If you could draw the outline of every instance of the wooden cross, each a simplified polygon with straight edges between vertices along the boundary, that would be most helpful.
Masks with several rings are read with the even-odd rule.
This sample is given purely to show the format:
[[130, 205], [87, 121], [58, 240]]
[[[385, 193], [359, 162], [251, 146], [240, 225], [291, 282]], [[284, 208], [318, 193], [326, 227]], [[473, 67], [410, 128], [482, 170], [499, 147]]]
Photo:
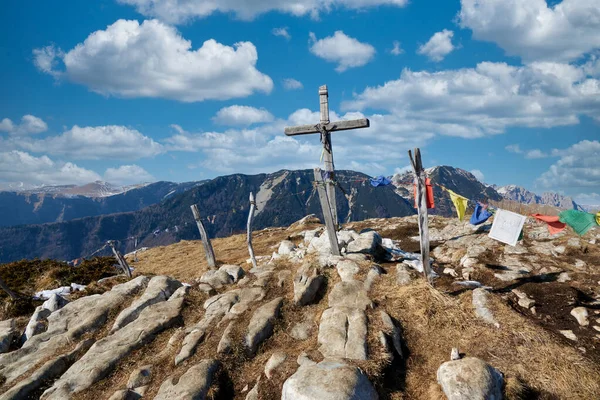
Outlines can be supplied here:
[[330, 133], [336, 131], [348, 130], [362, 128], [366, 128], [370, 126], [370, 122], [367, 118], [362, 119], [338, 121], [330, 122], [329, 117], [328, 90], [327, 85], [319, 86], [320, 108], [320, 122], [315, 125], [304, 125], [292, 127], [285, 127], [284, 133], [288, 136], [292, 136], [319, 133], [321, 138], [321, 142], [323, 145], [323, 157], [326, 174], [325, 178], [327, 189], [327, 195], [334, 223], [338, 224], [335, 196], [335, 185], [334, 166]]

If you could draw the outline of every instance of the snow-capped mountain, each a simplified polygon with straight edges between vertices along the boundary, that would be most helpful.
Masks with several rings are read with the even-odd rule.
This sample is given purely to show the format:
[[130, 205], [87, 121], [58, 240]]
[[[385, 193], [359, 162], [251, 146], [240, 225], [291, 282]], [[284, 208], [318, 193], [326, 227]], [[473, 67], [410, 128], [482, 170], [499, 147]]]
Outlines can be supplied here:
[[515, 201], [526, 204], [534, 204], [547, 205], [563, 209], [568, 209], [585, 210], [582, 206], [578, 204], [570, 197], [551, 192], [545, 192], [541, 196], [522, 187], [514, 185], [508, 185], [499, 187], [495, 185], [491, 186], [506, 199]]
[[102, 181], [96, 181], [91, 183], [79, 186], [75, 185], [39, 185], [39, 186], [20, 184], [11, 184], [4, 187], [1, 191], [9, 191], [28, 194], [47, 194], [57, 196], [69, 197], [80, 196], [96, 198], [107, 197], [127, 192], [128, 190], [144, 187], [150, 183], [121, 186]]

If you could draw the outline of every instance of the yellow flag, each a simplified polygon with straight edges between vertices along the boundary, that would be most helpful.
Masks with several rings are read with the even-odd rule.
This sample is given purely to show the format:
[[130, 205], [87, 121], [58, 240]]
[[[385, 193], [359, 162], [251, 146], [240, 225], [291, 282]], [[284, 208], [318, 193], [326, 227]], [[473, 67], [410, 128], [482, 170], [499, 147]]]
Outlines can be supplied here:
[[467, 206], [468, 200], [468, 199], [448, 189], [445, 190], [448, 192], [455, 207], [458, 215], [459, 220], [462, 221], [464, 218]]
[[599, 226], [600, 224], [600, 213], [599, 211], [596, 215], [595, 220], [596, 218], [596, 222]]

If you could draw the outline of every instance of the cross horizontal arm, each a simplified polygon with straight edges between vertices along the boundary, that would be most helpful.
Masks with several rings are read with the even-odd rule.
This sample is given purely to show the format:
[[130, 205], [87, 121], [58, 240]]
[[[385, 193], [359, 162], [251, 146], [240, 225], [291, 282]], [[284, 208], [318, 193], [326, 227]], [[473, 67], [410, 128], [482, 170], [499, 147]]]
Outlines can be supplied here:
[[[365, 118], [364, 119], [350, 120], [338, 121], [327, 123], [324, 127], [326, 131], [330, 132], [370, 127], [370, 121]], [[319, 133], [318, 124], [311, 125], [305, 125], [290, 127], [285, 127], [284, 131], [287, 136], [303, 135], [306, 134]]]

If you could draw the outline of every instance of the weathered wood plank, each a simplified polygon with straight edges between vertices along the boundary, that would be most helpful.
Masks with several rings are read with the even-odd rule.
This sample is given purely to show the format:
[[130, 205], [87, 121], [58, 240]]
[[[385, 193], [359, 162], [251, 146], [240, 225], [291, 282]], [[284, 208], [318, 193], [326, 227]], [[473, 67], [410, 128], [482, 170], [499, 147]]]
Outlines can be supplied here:
[[256, 205], [254, 195], [251, 191], [249, 198], [250, 204], [250, 209], [247, 222], [247, 242], [249, 253], [253, 267], [257, 269], [257, 264], [253, 248], [252, 241], [252, 225], [254, 218], [254, 214], [256, 209]]
[[128, 278], [132, 278], [131, 270], [128, 264], [124, 258], [116, 248], [115, 245], [115, 241], [111, 240], [112, 241], [108, 241], [108, 243], [111, 248], [113, 253], [123, 272]]
[[[321, 140], [323, 144], [323, 155], [324, 169], [328, 172], [326, 182], [326, 187], [328, 200], [334, 225], [337, 231], [338, 222], [335, 187], [333, 182], [335, 178], [334, 173], [335, 168], [332, 151], [331, 134], [324, 128], [321, 132]], [[328, 89], [324, 84], [323, 86], [319, 87], [320, 107], [320, 125], [323, 127], [329, 124]]]
[[[329, 123], [322, 127], [329, 132], [357, 129], [370, 127], [370, 123], [369, 119], [365, 119], [349, 120], [329, 122]], [[291, 127], [285, 127], [284, 132], [287, 136], [292, 136], [308, 134], [319, 133], [320, 131], [315, 123], [311, 125], [303, 125]]]
[[428, 213], [426, 201], [426, 189], [425, 182], [426, 178], [422, 163], [420, 149], [416, 148], [414, 160], [410, 150], [408, 151], [410, 159], [417, 182], [417, 192], [415, 202], [416, 200], [418, 211], [418, 218], [420, 238], [421, 259], [423, 267], [423, 272], [426, 279], [432, 285], [433, 278], [430, 266], [430, 248], [428, 228]]
[[216, 261], [212, 245], [201, 220], [200, 214], [197, 205], [193, 204], [191, 208], [195, 220], [197, 224], [198, 229], [200, 233], [202, 242], [205, 250], [207, 261], [209, 268], [216, 268]]
[[321, 206], [323, 213], [326, 227], [330, 243], [331, 251], [332, 255], [341, 256], [336, 232], [335, 224], [331, 213], [331, 209], [321, 174], [321, 168], [314, 168], [314, 175]]

